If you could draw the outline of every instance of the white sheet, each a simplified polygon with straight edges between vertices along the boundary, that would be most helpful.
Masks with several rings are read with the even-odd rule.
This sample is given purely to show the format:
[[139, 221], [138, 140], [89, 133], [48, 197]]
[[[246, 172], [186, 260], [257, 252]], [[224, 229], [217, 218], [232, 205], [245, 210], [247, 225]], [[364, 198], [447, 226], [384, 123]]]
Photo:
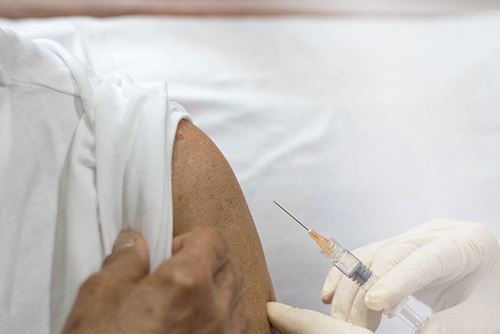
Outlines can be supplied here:
[[[328, 265], [301, 230], [272, 204], [273, 199], [280, 201], [307, 224], [326, 234], [334, 235], [347, 246], [352, 248], [402, 231], [420, 222], [436, 217], [447, 217], [477, 221], [490, 225], [500, 236], [500, 89], [500, 14], [492, 12], [454, 16], [450, 15], [402, 18], [388, 16], [312, 19], [307, 18], [217, 19], [120, 18], [103, 20], [75, 19], [31, 20], [4, 23], [29, 36], [47, 36], [56, 39], [88, 61], [102, 74], [118, 71], [127, 73], [136, 80], [168, 80], [170, 95], [189, 110], [195, 122], [213, 138], [231, 162], [246, 194], [264, 245], [278, 299], [298, 306], [326, 310], [319, 300], [319, 293]], [[395, 320], [382, 325], [381, 333], [401, 333], [399, 323]]]
[[152, 269], [171, 254], [173, 218], [171, 187], [171, 159], [177, 122], [186, 115], [182, 108], [168, 101], [164, 84], [160, 82], [156, 89], [145, 88], [117, 74], [100, 78], [53, 41], [22, 41], [14, 33], [0, 29], [0, 202], [0, 235], [2, 239], [0, 246], [0, 333], [59, 333], [82, 282], [99, 269], [105, 256], [109, 254], [120, 229], [129, 228], [140, 231], [149, 243]]

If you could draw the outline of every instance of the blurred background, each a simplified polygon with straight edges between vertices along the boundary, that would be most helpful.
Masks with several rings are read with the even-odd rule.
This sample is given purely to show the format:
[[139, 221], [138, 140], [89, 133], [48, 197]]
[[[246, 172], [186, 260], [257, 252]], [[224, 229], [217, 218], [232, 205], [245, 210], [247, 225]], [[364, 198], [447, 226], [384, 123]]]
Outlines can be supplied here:
[[[273, 205], [272, 199], [280, 202], [306, 224], [324, 234], [334, 236], [348, 247], [353, 248], [399, 233], [419, 223], [438, 217], [477, 221], [488, 225], [500, 236], [500, 2], [483, 0], [289, 1], [179, 1], [169, 0], [88, 2], [76, 0], [16, 1], [0, 0], [0, 24], [30, 38], [48, 38], [56, 40], [103, 75], [118, 71], [144, 83], [167, 81], [170, 99], [180, 102], [190, 113], [195, 123], [211, 136], [231, 163], [244, 191], [262, 240], [278, 300], [297, 306], [329, 312], [318, 297], [329, 265], [302, 230]], [[379, 333], [402, 333], [405, 328], [396, 320], [383, 322]]]

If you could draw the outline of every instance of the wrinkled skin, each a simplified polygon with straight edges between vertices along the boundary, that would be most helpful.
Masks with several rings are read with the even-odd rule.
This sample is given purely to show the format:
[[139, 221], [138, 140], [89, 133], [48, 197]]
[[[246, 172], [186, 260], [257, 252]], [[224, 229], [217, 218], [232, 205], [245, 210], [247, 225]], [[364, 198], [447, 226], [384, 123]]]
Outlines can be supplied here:
[[240, 271], [228, 255], [228, 245], [220, 233], [213, 227], [203, 227], [174, 238], [173, 247], [173, 256], [164, 262], [153, 272], [149, 274], [149, 255], [145, 241], [137, 232], [123, 231], [118, 238], [112, 253], [103, 263], [101, 271], [92, 275], [81, 287], [64, 329], [65, 334], [141, 333], [145, 334], [162, 333], [177, 334], [198, 333], [203, 334], [228, 333], [235, 334], [246, 333], [249, 327], [249, 323], [242, 300], [243, 288], [243, 280]]

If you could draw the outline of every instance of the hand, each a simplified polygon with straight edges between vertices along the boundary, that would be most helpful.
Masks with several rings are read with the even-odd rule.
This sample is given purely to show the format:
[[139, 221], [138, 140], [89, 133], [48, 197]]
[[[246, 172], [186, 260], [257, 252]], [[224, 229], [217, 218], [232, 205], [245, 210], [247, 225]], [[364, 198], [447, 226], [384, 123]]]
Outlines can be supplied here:
[[418, 226], [399, 236], [358, 249], [355, 253], [381, 279], [371, 287], [365, 295], [359, 288], [343, 277], [335, 269], [330, 272], [325, 282], [322, 294], [323, 302], [332, 303], [332, 316], [337, 319], [345, 320], [373, 330], [378, 326], [379, 315], [376, 311], [393, 308], [410, 295], [414, 295], [417, 299], [429, 306], [434, 312], [421, 334], [499, 333], [498, 309], [500, 308], [500, 290], [497, 285], [500, 278], [500, 248], [494, 235], [483, 225], [464, 222], [444, 220], [437, 220]]
[[161, 264], [155, 272], [149, 275], [149, 256], [145, 240], [136, 232], [124, 231], [120, 234], [115, 244], [112, 254], [105, 259], [101, 271], [91, 276], [81, 287], [74, 305], [65, 325], [64, 334], [142, 333], [146, 334], [157, 333], [182, 334], [187, 333], [213, 334], [218, 333], [245, 333], [249, 325], [241, 300], [242, 292], [242, 275], [228, 256], [228, 247], [221, 235], [213, 228], [202, 228], [175, 238], [173, 242], [173, 256]]
[[337, 333], [342, 334], [372, 334], [374, 333], [364, 328], [358, 327], [348, 323], [334, 319], [318, 312], [296, 308], [284, 304], [273, 302], [268, 302], [267, 307], [268, 317], [273, 327], [277, 329], [284, 334], [317, 334], [328, 333], [333, 334]]

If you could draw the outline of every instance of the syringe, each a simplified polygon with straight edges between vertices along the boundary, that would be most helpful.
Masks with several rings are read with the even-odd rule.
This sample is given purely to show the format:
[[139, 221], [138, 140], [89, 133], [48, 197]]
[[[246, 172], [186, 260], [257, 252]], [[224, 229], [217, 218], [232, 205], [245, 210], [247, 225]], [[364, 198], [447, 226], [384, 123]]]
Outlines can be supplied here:
[[[338, 269], [346, 276], [360, 286], [364, 291], [368, 291], [379, 278], [354, 255], [348, 250], [342, 247], [339, 242], [332, 238], [328, 239], [315, 231], [307, 227], [303, 224], [283, 207], [275, 201], [273, 201], [276, 205], [286, 213], [306, 230], [308, 231], [308, 235], [313, 239], [323, 254], [331, 260], [333, 265]], [[413, 333], [418, 333], [425, 325], [428, 319], [420, 315], [407, 304], [408, 299], [403, 301], [397, 306], [389, 310], [384, 310], [384, 314], [391, 318], [396, 315], [399, 318], [411, 329]]]

